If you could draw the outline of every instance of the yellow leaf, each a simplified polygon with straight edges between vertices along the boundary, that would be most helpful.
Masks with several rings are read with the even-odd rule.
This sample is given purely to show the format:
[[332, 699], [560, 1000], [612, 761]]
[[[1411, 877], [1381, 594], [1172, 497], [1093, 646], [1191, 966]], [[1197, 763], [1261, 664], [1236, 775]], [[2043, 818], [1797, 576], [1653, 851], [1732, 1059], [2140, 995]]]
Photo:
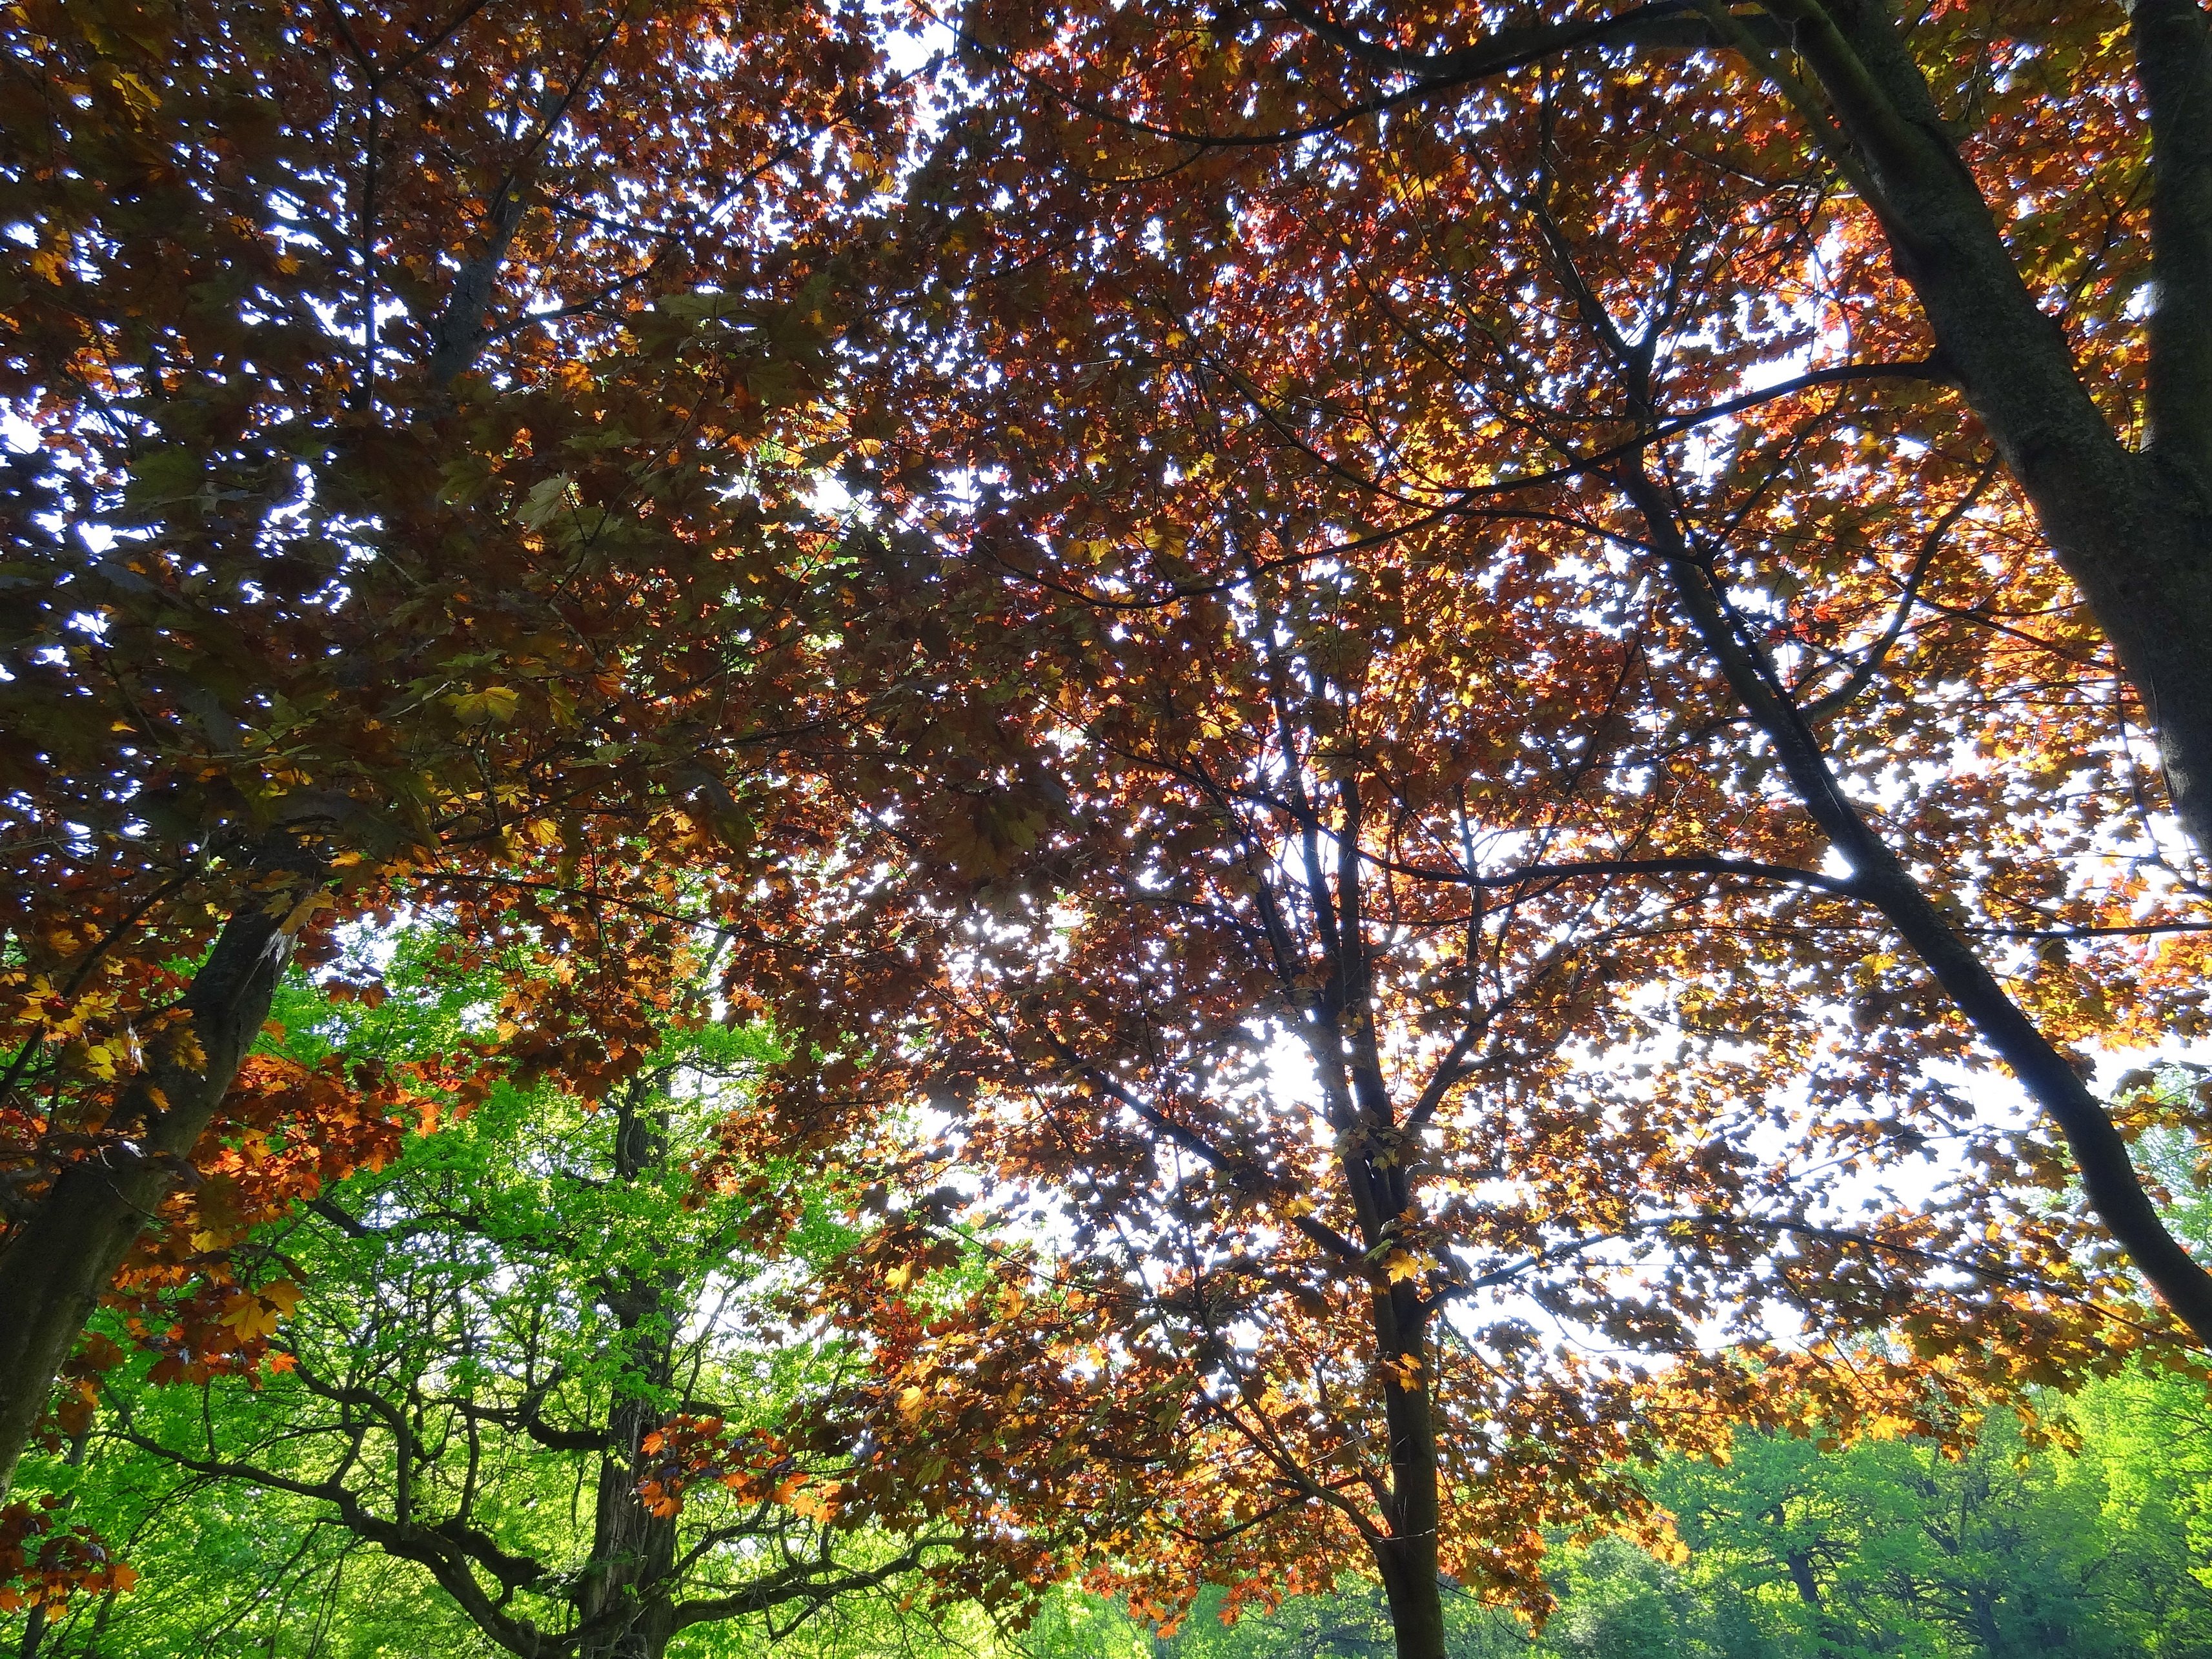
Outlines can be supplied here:
[[234, 1328], [240, 1337], [248, 1339], [274, 1334], [280, 1316], [275, 1309], [264, 1304], [260, 1297], [248, 1293], [240, 1293], [227, 1299], [221, 1322]]
[[477, 691], [448, 695], [444, 700], [462, 724], [474, 726], [490, 721], [505, 722], [513, 719], [520, 705], [520, 693], [512, 688], [494, 686]]
[[281, 931], [287, 935], [293, 934], [320, 909], [331, 907], [335, 902], [325, 890], [318, 888], [299, 901], [288, 914], [281, 925]]

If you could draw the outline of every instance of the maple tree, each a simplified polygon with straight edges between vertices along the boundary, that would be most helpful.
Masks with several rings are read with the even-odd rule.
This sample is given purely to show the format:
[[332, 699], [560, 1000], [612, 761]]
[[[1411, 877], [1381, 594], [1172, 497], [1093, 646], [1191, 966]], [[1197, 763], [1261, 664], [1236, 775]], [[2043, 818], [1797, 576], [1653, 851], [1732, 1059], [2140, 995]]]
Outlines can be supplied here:
[[587, 1093], [614, 1085], [650, 1052], [653, 1010], [628, 990], [678, 947], [677, 848], [747, 848], [763, 743], [811, 647], [798, 597], [823, 550], [805, 446], [836, 435], [827, 347], [843, 323], [828, 223], [872, 192], [904, 111], [862, 8], [830, 5], [56, 5], [29, 0], [5, 9], [0, 152], [0, 390], [9, 421], [0, 801], [6, 906], [0, 964], [0, 1492], [85, 1319], [155, 1214], [144, 1273], [201, 1277], [209, 1296], [187, 1348], [248, 1352], [270, 1309], [222, 1277], [222, 1251], [252, 1222], [392, 1148], [394, 1124], [467, 1098], [466, 1052], [397, 1073], [249, 1055], [285, 963], [328, 964], [348, 925], [434, 905], [478, 959], [516, 967], [501, 1030], [509, 1054]]
[[1959, 4], [1902, 15], [1876, 0], [1791, 0], [1743, 8], [1673, 0], [1626, 8], [1528, 6], [1492, 19], [1430, 4], [1308, 5], [1224, 6], [1187, 29], [1139, 14], [971, 6], [960, 21], [981, 56], [1011, 69], [1087, 128], [1154, 137], [1159, 167], [1227, 147], [1293, 161], [1372, 135], [1395, 149], [1405, 127], [1458, 128], [1512, 81], [1555, 80], [1561, 110], [1606, 114], [1624, 136], [1614, 179], [1656, 181], [1719, 136], [1695, 132], [1718, 113], [1759, 161], [1782, 165], [1753, 179], [1849, 199], [1836, 252], [1850, 254], [1832, 294], [1886, 313], [1875, 338], [1924, 330], [1936, 355], [1922, 367], [1960, 389], [2151, 711], [2176, 811], [2202, 843], [2212, 838], [2207, 671], [2185, 641], [2208, 615], [2203, 556], [2212, 412], [2204, 396], [2212, 351], [2209, 97], [2212, 94], [2212, 27], [2195, 0], [2088, 10], [2057, 22], [2033, 7]]
[[[900, 1544], [860, 1531], [824, 1501], [838, 1468], [784, 1446], [788, 1420], [838, 1379], [839, 1355], [775, 1323], [776, 1276], [839, 1236], [821, 1212], [830, 1193], [791, 1166], [762, 1167], [704, 1193], [691, 1171], [774, 1049], [763, 1033], [701, 1021], [684, 1000], [646, 1063], [594, 1108], [563, 1097], [553, 1085], [495, 1085], [465, 1122], [414, 1141], [388, 1170], [361, 1173], [255, 1232], [248, 1252], [264, 1284], [307, 1283], [266, 1320], [269, 1358], [256, 1376], [157, 1361], [137, 1379], [110, 1382], [118, 1441], [195, 1476], [287, 1495], [368, 1547], [419, 1569], [488, 1642], [517, 1656], [656, 1659], [683, 1631], [757, 1618], [778, 1640], [841, 1600], [895, 1585], [944, 1547], [927, 1538]], [[502, 991], [500, 976], [478, 969], [456, 977], [420, 935], [401, 937], [390, 1000], [375, 1009], [287, 997], [293, 1045], [388, 1057], [449, 1048], [470, 1007]], [[752, 1461], [686, 1506], [665, 1498], [654, 1483], [672, 1456], [671, 1420], [704, 1421], [745, 1437]], [[164, 1409], [163, 1386], [207, 1391], [192, 1410]]]
[[[1790, 1410], [1865, 1424], [2105, 1364], [2131, 1340], [2212, 1337], [2212, 1279], [2169, 1228], [2130, 1140], [2156, 1123], [2201, 1134], [2200, 1100], [2136, 1079], [2100, 1095], [2091, 1054], [2201, 1032], [2206, 915], [2185, 830], [2202, 830], [2189, 630], [2203, 544], [2186, 417], [2192, 147], [2141, 85], [2209, 62], [2193, 6], [2069, 20], [1962, 5], [1905, 24], [1871, 7], [1565, 9], [1027, 7], [975, 3], [958, 13], [969, 76], [910, 191], [911, 290], [860, 349], [883, 386], [882, 543], [856, 579], [905, 616], [840, 653], [851, 684], [890, 684], [846, 776], [860, 818], [830, 882], [732, 970], [798, 1040], [781, 1108], [811, 1137], [876, 1127], [919, 1206], [855, 1259], [845, 1295], [881, 1357], [872, 1442], [945, 1506], [1087, 1531], [1164, 1616], [1207, 1575], [1294, 1589], [1367, 1559], [1389, 1590], [1401, 1652], [1439, 1651], [1438, 1569], [1540, 1609], [1534, 1527], [1634, 1519], [1624, 1458]], [[1040, 1237], [985, 1289], [930, 1290], [924, 1242], [1017, 1194], [1036, 1203]], [[2058, 1134], [2007, 1121], [2006, 1073]]]

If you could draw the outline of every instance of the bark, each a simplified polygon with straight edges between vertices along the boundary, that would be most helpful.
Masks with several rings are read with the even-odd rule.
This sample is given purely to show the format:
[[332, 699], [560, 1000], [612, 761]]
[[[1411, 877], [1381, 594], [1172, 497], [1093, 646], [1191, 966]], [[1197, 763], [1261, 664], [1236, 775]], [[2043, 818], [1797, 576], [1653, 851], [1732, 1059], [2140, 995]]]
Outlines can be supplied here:
[[431, 325], [433, 347], [428, 374], [433, 388], [441, 391], [472, 366], [489, 337], [488, 317], [498, 275], [523, 216], [524, 201], [519, 184], [508, 182], [485, 218], [484, 246], [461, 266], [456, 276], [445, 309]]
[[1917, 295], [1942, 351], [2034, 512], [2055, 556], [2075, 580], [2146, 707], [2175, 810], [2201, 857], [2212, 856], [2212, 655], [2202, 645], [2212, 634], [2212, 45], [2196, 0], [2138, 0], [2133, 19], [2139, 76], [2151, 109], [2154, 155], [2153, 229], [2157, 302], [2151, 330], [2151, 441], [2141, 453], [2127, 448], [2080, 380], [2068, 341], [2024, 283], [1988, 203], [1941, 120], [1926, 82], [1881, 0], [1777, 0], [1797, 54], [1816, 77], [1850, 153], [1836, 160], [1869, 181], [1899, 270]]
[[2148, 406], [2151, 453], [2183, 474], [2200, 499], [2212, 480], [2212, 32], [2197, 0], [2136, 0], [2130, 16], [2137, 74], [2148, 106], [2153, 137], [2151, 224], [2155, 285], [2150, 325]]
[[647, 1401], [626, 1395], [618, 1398], [609, 1419], [614, 1441], [600, 1463], [596, 1494], [594, 1533], [590, 1566], [576, 1601], [582, 1638], [575, 1650], [580, 1659], [661, 1659], [675, 1631], [673, 1603], [668, 1593], [676, 1553], [675, 1522], [653, 1516], [636, 1497], [635, 1486], [643, 1474], [641, 1441], [657, 1425], [661, 1413]]
[[[1358, 1223], [1364, 1252], [1370, 1255], [1392, 1243], [1400, 1221], [1417, 1204], [1413, 1172], [1403, 1157], [1380, 1155], [1400, 1132], [1376, 1035], [1372, 966], [1365, 945], [1360, 845], [1364, 806], [1358, 782], [1348, 778], [1337, 785], [1339, 811], [1333, 884], [1311, 808], [1304, 808], [1304, 860], [1306, 880], [1332, 970], [1323, 999], [1323, 1019], [1306, 1030], [1308, 1045], [1327, 1096], [1328, 1119], [1344, 1135], [1337, 1161]], [[1390, 1474], [1382, 1533], [1369, 1540], [1389, 1601], [1398, 1659], [1445, 1659], [1445, 1637], [1438, 1565], [1441, 1496], [1428, 1336], [1431, 1314], [1415, 1284], [1401, 1280], [1372, 1291], [1370, 1323], [1382, 1369]]]
[[1375, 1293], [1376, 1324], [1380, 1352], [1413, 1368], [1410, 1388], [1388, 1382], [1384, 1391], [1392, 1476], [1389, 1534], [1375, 1550], [1389, 1604], [1399, 1659], [1444, 1659], [1446, 1650], [1439, 1565], [1438, 1537], [1441, 1516], [1437, 1449], [1431, 1402], [1429, 1358], [1419, 1297], [1408, 1285]]
[[1425, 1548], [1401, 1547], [1419, 1545], [1422, 1540], [1393, 1540], [1379, 1559], [1398, 1659], [1447, 1659], [1447, 1645], [1433, 1531], [1425, 1540]]
[[[174, 1188], [264, 1023], [291, 942], [285, 923], [301, 891], [320, 874], [295, 855], [283, 883], [250, 899], [232, 915], [182, 1001], [188, 1019], [161, 1037], [147, 1068], [131, 1084], [107, 1127], [118, 1137], [102, 1153], [67, 1165], [0, 1255], [0, 1498], [4, 1498], [24, 1447], [46, 1407], [52, 1386], [88, 1319], [140, 1231]], [[195, 1043], [172, 1041], [187, 1032]]]

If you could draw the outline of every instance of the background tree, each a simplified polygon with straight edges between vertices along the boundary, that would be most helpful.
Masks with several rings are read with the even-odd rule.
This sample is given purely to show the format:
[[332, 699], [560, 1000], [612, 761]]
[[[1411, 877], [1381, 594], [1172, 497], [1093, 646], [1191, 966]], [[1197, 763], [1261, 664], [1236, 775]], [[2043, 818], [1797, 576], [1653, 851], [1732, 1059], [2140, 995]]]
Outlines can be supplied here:
[[[927, 1543], [898, 1546], [840, 1524], [820, 1493], [836, 1472], [783, 1450], [806, 1399], [835, 1386], [842, 1364], [835, 1352], [781, 1324], [771, 1310], [775, 1281], [839, 1242], [816, 1182], [796, 1170], [757, 1169], [723, 1190], [700, 1190], [695, 1169], [774, 1049], [762, 1033], [705, 1023], [680, 999], [653, 1054], [595, 1107], [547, 1086], [496, 1085], [465, 1120], [412, 1142], [386, 1170], [357, 1174], [240, 1245], [270, 1327], [266, 1365], [247, 1376], [196, 1364], [177, 1328], [149, 1336], [167, 1357], [113, 1374], [97, 1480], [155, 1461], [195, 1480], [199, 1492], [279, 1501], [295, 1541], [282, 1561], [285, 1524], [242, 1550], [241, 1571], [281, 1592], [311, 1628], [377, 1554], [409, 1565], [414, 1595], [434, 1586], [462, 1629], [521, 1659], [659, 1659], [680, 1632], [752, 1618], [786, 1636], [836, 1600], [893, 1584], [920, 1565]], [[291, 994], [281, 1004], [294, 1048], [400, 1057], [452, 1043], [503, 988], [498, 975], [441, 971], [428, 934], [404, 935], [388, 978], [396, 993], [374, 1010]], [[711, 1416], [753, 1447], [755, 1471], [683, 1508], [641, 1491], [666, 1457], [664, 1424]], [[145, 1615], [128, 1604], [106, 1639], [129, 1646]]]
[[[811, 647], [787, 627], [817, 553], [799, 446], [835, 434], [820, 402], [841, 314], [824, 226], [874, 187], [878, 149], [902, 118], [859, 10], [827, 8], [70, 5], [12, 8], [0, 48], [0, 212], [14, 251], [0, 289], [0, 383], [11, 445], [5, 477], [4, 947], [0, 947], [0, 1491], [84, 1320], [149, 1214], [264, 1110], [249, 1097], [280, 1085], [346, 1112], [343, 1073], [316, 1091], [280, 1065], [234, 1089], [288, 953], [325, 961], [338, 926], [402, 902], [440, 903], [495, 957], [505, 943], [556, 968], [524, 989], [544, 1064], [592, 1094], [652, 1050], [622, 989], [634, 955], [666, 957], [672, 847], [747, 844], [763, 732], [804, 721], [775, 690]], [[351, 1131], [310, 1115], [294, 1127], [340, 1148]]]

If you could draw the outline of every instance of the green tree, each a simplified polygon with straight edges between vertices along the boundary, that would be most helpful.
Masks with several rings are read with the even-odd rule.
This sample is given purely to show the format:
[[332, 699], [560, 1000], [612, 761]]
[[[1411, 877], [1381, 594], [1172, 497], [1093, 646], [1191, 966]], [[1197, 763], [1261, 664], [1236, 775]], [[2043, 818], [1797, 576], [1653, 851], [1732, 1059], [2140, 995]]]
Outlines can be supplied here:
[[2144, 1394], [2175, 1404], [2175, 1389], [2202, 1394], [2201, 1384], [2131, 1376], [2093, 1387], [2081, 1407], [2085, 1440], [2078, 1455], [2036, 1442], [2013, 1413], [1993, 1415], [1964, 1452], [1912, 1438], [1879, 1439], [1826, 1451], [1810, 1439], [1745, 1436], [1727, 1468], [1679, 1461], [1664, 1469], [1657, 1484], [1690, 1551], [1688, 1577], [1717, 1607], [1738, 1601], [1764, 1638], [1783, 1651], [1838, 1656], [1893, 1654], [2002, 1659], [2062, 1651], [2085, 1658], [2202, 1651], [2212, 1638], [2212, 1597], [2191, 1571], [2198, 1565], [2175, 1509], [2177, 1471], [2134, 1427]]
[[[246, 1630], [260, 1652], [348, 1651], [329, 1629], [349, 1578], [435, 1590], [437, 1652], [506, 1651], [525, 1659], [659, 1659], [682, 1632], [750, 1616], [787, 1635], [837, 1597], [881, 1589], [921, 1564], [927, 1541], [889, 1542], [860, 1530], [823, 1495], [829, 1468], [793, 1445], [787, 1417], [839, 1374], [837, 1351], [782, 1322], [775, 1294], [805, 1259], [842, 1241], [817, 1178], [786, 1167], [702, 1174], [774, 1045], [761, 1030], [707, 1020], [696, 998], [678, 1000], [658, 1051], [599, 1103], [512, 1083], [495, 1087], [471, 1115], [411, 1141], [388, 1169], [344, 1181], [240, 1247], [258, 1287], [246, 1314], [271, 1326], [267, 1364], [161, 1385], [133, 1370], [108, 1387], [113, 1421], [81, 1474], [107, 1530], [155, 1542], [156, 1592], [79, 1614], [56, 1630], [54, 1652], [228, 1652]], [[435, 946], [422, 933], [406, 938], [377, 1006], [291, 994], [287, 1042], [306, 1059], [324, 1046], [392, 1058], [452, 1043], [489, 1018], [496, 974], [439, 982]], [[737, 1437], [752, 1457], [748, 1468], [680, 1505], [649, 1484], [669, 1457], [672, 1424]], [[189, 1378], [196, 1359], [179, 1328], [144, 1334], [155, 1374]], [[186, 1606], [160, 1582], [189, 1539]], [[343, 1638], [364, 1653], [387, 1639], [374, 1622]]]

